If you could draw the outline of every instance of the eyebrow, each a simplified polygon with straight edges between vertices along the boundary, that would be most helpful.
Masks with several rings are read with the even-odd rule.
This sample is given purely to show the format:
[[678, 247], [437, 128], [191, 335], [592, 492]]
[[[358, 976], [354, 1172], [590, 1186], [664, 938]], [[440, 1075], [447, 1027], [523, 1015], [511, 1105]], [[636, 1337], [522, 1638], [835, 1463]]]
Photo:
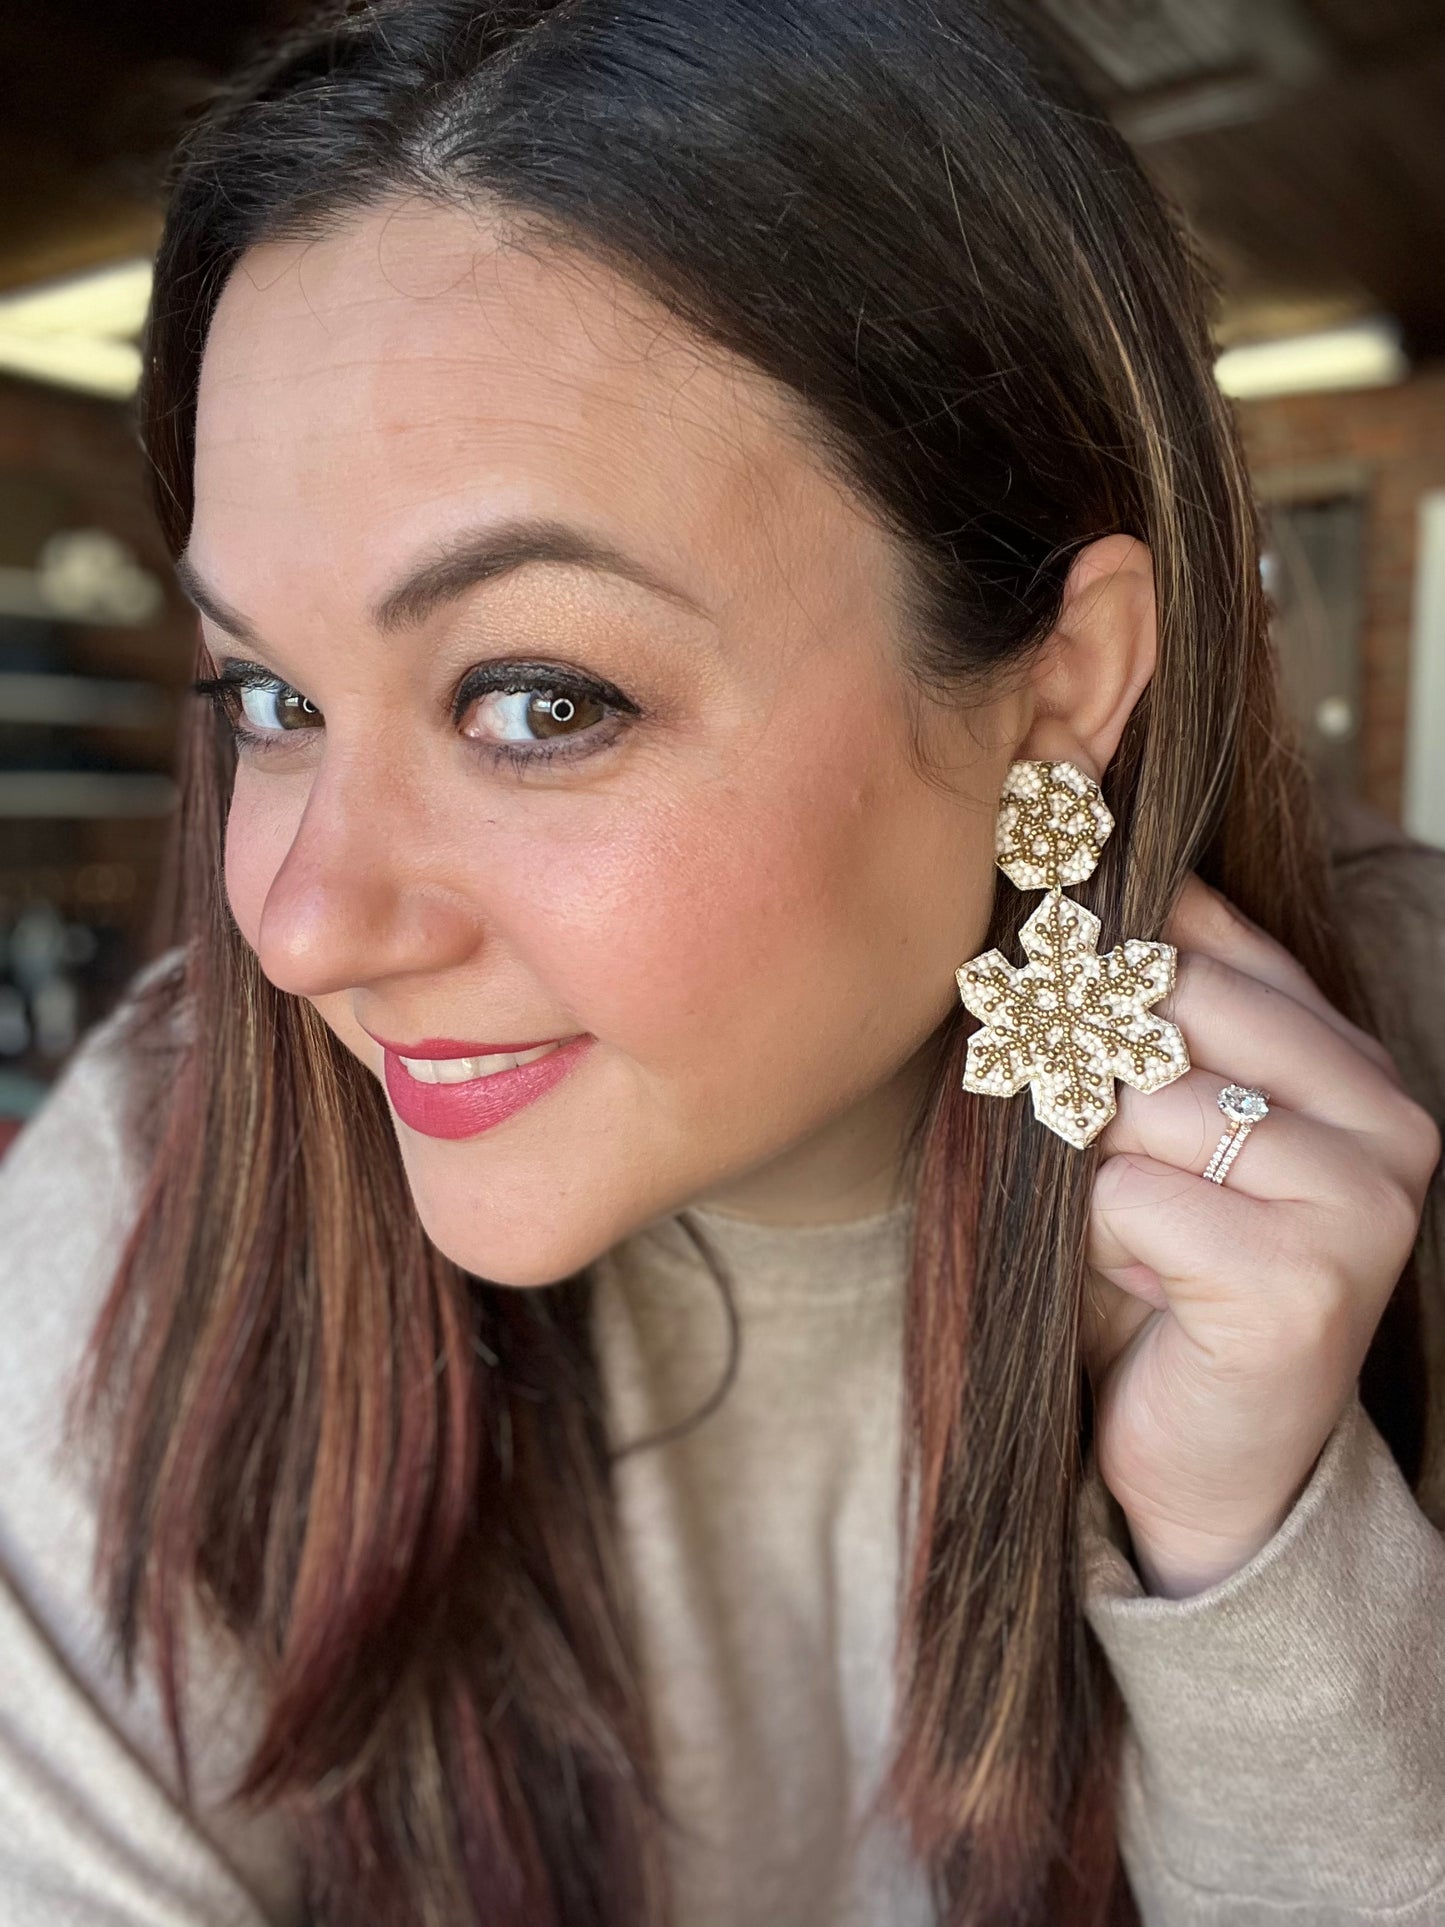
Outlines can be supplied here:
[[[437, 609], [476, 586], [531, 564], [579, 567], [624, 578], [696, 614], [708, 615], [700, 603], [622, 550], [572, 524], [548, 518], [514, 517], [449, 538], [427, 553], [371, 606], [370, 619], [378, 634], [397, 634], [420, 627]], [[255, 625], [231, 606], [204, 581], [187, 550], [174, 565], [175, 578], [191, 603], [217, 626], [236, 639], [258, 647], [263, 641]]]

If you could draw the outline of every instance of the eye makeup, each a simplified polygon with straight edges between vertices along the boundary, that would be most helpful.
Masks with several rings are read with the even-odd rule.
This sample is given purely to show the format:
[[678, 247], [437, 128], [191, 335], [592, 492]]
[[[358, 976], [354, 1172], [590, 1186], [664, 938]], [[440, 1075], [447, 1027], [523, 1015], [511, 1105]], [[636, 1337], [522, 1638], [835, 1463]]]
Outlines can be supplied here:
[[[477, 664], [463, 675], [448, 705], [451, 720], [470, 748], [496, 766], [509, 766], [519, 775], [536, 765], [568, 762], [598, 753], [617, 741], [643, 712], [638, 704], [611, 683], [562, 665], [514, 661]], [[263, 757], [289, 748], [293, 740], [325, 725], [322, 712], [311, 700], [258, 663], [228, 659], [217, 676], [193, 680], [190, 691], [208, 700], [226, 721], [238, 752]], [[570, 724], [589, 707], [604, 711], [604, 721], [580, 732], [525, 741], [488, 740], [462, 725], [469, 716], [495, 698], [528, 698], [505, 709], [503, 720], [530, 728]], [[269, 708], [277, 726], [256, 728], [256, 711]]]
[[[318, 708], [307, 698], [256, 663], [229, 662], [221, 675], [196, 680], [190, 686], [193, 693], [208, 698], [230, 725], [237, 743], [268, 743], [269, 737], [319, 727], [322, 719]], [[286, 718], [265, 731], [248, 727], [248, 717], [254, 722], [254, 710], [263, 706], [269, 697], [279, 718]], [[254, 706], [249, 699], [254, 694], [263, 700]]]

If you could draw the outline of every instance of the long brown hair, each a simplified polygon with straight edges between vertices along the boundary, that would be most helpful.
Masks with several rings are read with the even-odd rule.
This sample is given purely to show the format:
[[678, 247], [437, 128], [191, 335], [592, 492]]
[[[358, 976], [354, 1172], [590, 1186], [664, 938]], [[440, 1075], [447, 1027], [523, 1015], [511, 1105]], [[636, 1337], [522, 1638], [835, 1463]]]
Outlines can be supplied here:
[[[1070, 559], [1097, 535], [1124, 530], [1153, 552], [1160, 624], [1159, 668], [1104, 779], [1118, 827], [1086, 892], [1110, 942], [1155, 931], [1193, 866], [1289, 947], [1343, 1010], [1365, 1017], [1330, 905], [1320, 829], [1281, 711], [1259, 574], [1257, 517], [1232, 419], [1212, 377], [1210, 275], [1121, 140], [1022, 16], [984, 0], [410, 0], [331, 11], [256, 57], [189, 132], [176, 157], [147, 333], [139, 422], [172, 554], [190, 530], [196, 385], [210, 317], [230, 269], [255, 242], [320, 234], [396, 192], [489, 202], [517, 233], [590, 251], [790, 390], [820, 449], [896, 534], [910, 589], [906, 668], [936, 694], [1017, 669], [1055, 624]], [[409, 1198], [381, 1092], [305, 1002], [276, 992], [229, 919], [220, 873], [230, 751], [198, 712], [185, 742], [170, 969], [153, 984], [146, 1016], [174, 1040], [141, 1212], [95, 1334], [90, 1418], [111, 1441], [98, 1573], [127, 1668], [153, 1633], [183, 1777], [179, 1620], [190, 1595], [255, 1664], [269, 1715], [238, 1793], [286, 1807], [303, 1855], [313, 1918], [350, 1927], [662, 1927], [666, 1827], [616, 1542], [587, 1274], [524, 1291], [466, 1274], [428, 1244]], [[1093, 1424], [1080, 1343], [1086, 1219], [1095, 1161], [1035, 1125], [1025, 1100], [976, 1099], [960, 1089], [968, 1020], [954, 1012], [909, 1153], [918, 1206], [904, 1329], [907, 1417], [901, 1519], [917, 1508], [898, 1650], [901, 1689], [891, 1790], [951, 1927], [1070, 1927], [1135, 1917], [1117, 1850], [1114, 1798], [1123, 1707], [1081, 1611], [1077, 1509]], [[1367, 1382], [1373, 1413], [1411, 1479], [1419, 1472], [1420, 1414], [1399, 1393], [1419, 1341], [1406, 1277]], [[1028, 903], [1001, 881], [988, 942], [1011, 946]]]

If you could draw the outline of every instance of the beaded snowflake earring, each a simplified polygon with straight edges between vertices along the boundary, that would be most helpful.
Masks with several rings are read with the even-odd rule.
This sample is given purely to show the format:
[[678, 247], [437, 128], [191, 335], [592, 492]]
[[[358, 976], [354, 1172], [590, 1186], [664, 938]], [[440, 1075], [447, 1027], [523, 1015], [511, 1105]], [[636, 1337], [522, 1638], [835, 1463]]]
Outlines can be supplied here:
[[997, 864], [1019, 889], [1048, 891], [1019, 934], [1029, 962], [1014, 968], [996, 948], [973, 958], [955, 972], [961, 1001], [983, 1024], [969, 1040], [963, 1089], [1008, 1097], [1030, 1084], [1035, 1117], [1078, 1149], [1090, 1144], [1116, 1113], [1115, 1078], [1147, 1094], [1173, 1081], [1191, 1068], [1181, 1031], [1148, 1008], [1174, 988], [1177, 951], [1168, 943], [1130, 939], [1102, 956], [1096, 951], [1101, 922], [1090, 910], [1063, 894], [1063, 885], [1081, 883], [1092, 874], [1115, 823], [1097, 783], [1069, 762], [1013, 762], [1002, 793], [996, 836]]

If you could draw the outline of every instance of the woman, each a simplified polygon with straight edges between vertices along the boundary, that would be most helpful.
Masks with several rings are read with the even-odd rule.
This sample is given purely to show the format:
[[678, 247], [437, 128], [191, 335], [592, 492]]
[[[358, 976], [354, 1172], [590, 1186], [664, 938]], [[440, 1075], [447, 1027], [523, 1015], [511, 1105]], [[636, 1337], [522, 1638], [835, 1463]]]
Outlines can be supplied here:
[[[175, 939], [78, 1057], [4, 1168], [8, 1293], [3, 1910], [7, 1922], [623, 1923], [1439, 1921], [1445, 1919], [1439, 1264], [1420, 1227], [1440, 1148], [1425, 1068], [1442, 1035], [1438, 982], [1396, 952], [1439, 944], [1440, 864], [1406, 843], [1331, 873], [1274, 685], [1248, 481], [1211, 369], [1202, 271], [1125, 148], [1020, 22], [973, 0], [406, 2], [326, 18], [253, 65], [182, 146], [158, 259], [140, 417], [160, 518], [202, 623], [201, 704], [187, 744]], [[1092, 911], [1129, 966], [1166, 966], [1138, 995], [1182, 1043], [1157, 1089], [1113, 1082], [1075, 1143], [1025, 1098], [980, 1091], [978, 982], [1009, 992], [1031, 888]], [[994, 862], [1019, 780], [1103, 787], [1085, 874], [1014, 887]], [[1228, 1084], [1264, 1087], [1247, 1138], [1215, 1108]]]

